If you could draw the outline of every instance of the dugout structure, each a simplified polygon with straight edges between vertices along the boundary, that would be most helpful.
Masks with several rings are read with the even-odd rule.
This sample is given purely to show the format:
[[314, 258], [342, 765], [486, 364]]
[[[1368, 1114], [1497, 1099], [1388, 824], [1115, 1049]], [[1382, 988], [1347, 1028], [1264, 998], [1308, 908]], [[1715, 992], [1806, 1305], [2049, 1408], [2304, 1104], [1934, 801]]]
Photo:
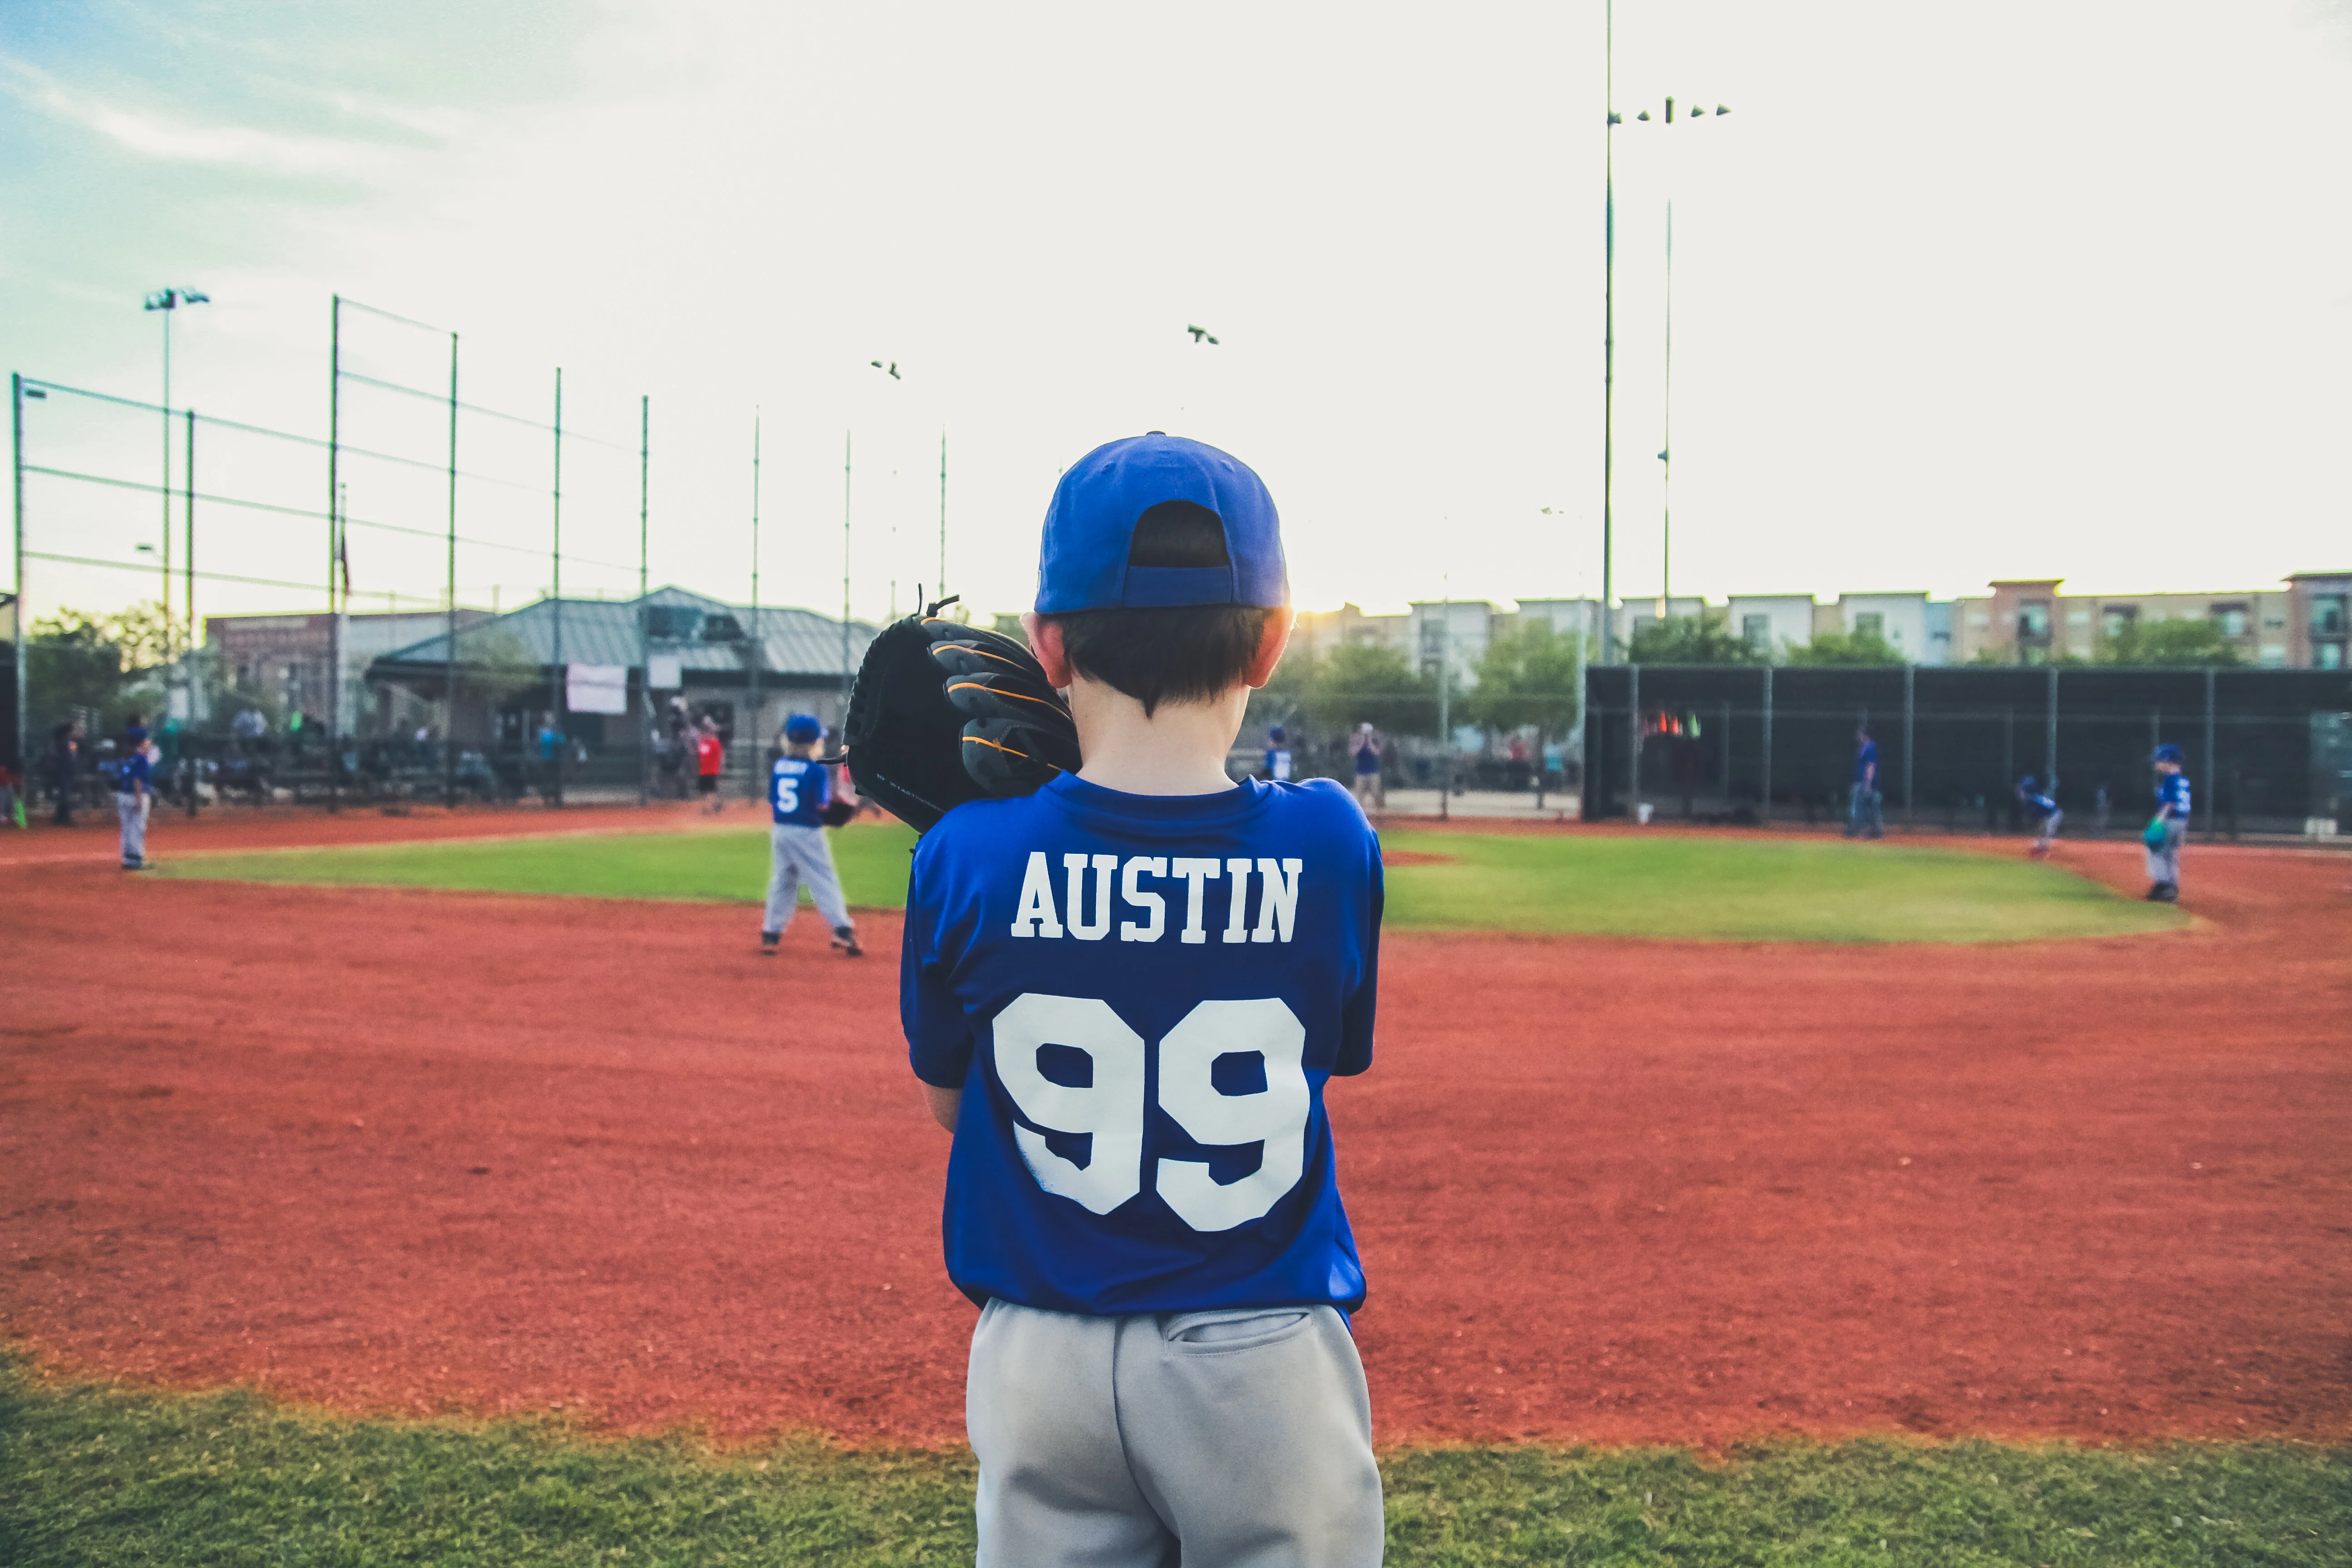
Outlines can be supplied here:
[[1627, 665], [1587, 669], [1584, 820], [1627, 816], [1641, 803], [1664, 820], [1820, 822], [1842, 817], [1853, 772], [1856, 725], [1867, 723], [1878, 744], [1884, 811], [1888, 824], [1982, 832], [2020, 828], [2014, 789], [2021, 777], [2054, 778], [2069, 835], [2096, 830], [2103, 789], [2111, 831], [2128, 833], [2154, 809], [2149, 751], [2160, 740], [2182, 745], [2197, 788], [2197, 821], [2204, 831], [2294, 834], [2323, 838], [2352, 833], [2352, 674], [2343, 671], [2080, 667], [1736, 667]]

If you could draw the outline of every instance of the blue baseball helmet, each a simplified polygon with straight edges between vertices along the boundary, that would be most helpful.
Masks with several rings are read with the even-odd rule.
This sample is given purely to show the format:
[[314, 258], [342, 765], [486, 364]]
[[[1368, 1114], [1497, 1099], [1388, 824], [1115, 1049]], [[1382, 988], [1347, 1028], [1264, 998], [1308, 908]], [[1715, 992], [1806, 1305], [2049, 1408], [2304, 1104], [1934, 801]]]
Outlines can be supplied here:
[[2184, 752], [2179, 745], [2171, 743], [2163, 743], [2156, 747], [2152, 754], [2151, 762], [2180, 764], [2185, 761]]
[[1269, 733], [1269, 737], [1272, 742], [1278, 743], [1285, 740], [1286, 734], [1284, 727], [1278, 724], [1271, 727]]
[[804, 744], [815, 742], [823, 737], [824, 728], [815, 717], [806, 714], [793, 714], [785, 721], [782, 732], [789, 742]]
[[2019, 791], [2031, 792], [2036, 787], [2036, 776], [2028, 774], [2021, 778], [2018, 785]]

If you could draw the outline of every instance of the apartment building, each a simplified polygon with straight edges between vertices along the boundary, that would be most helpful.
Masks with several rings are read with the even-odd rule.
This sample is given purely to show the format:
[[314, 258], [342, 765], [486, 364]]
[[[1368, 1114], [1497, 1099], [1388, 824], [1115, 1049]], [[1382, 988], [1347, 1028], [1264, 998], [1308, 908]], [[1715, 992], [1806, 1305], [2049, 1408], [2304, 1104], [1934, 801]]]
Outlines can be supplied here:
[[2347, 668], [2347, 598], [2352, 598], [2352, 572], [2294, 574], [2280, 588], [2221, 593], [2135, 595], [2071, 595], [2062, 592], [2062, 579], [2004, 580], [1993, 583], [1987, 597], [1964, 596], [1953, 602], [1953, 659], [2033, 665], [2063, 658], [2093, 659], [2101, 645], [2135, 626], [2183, 618], [2209, 621], [2242, 662], [2260, 668]]
[[[1874, 633], [1915, 665], [1934, 666], [1979, 660], [2036, 664], [2058, 658], [2095, 658], [2100, 643], [2136, 623], [2194, 616], [2212, 620], [2244, 662], [2263, 668], [2352, 668], [2352, 572], [2295, 574], [2278, 589], [2242, 593], [2074, 596], [2061, 592], [2062, 579], [2011, 580], [1994, 583], [1986, 595], [1937, 601], [1923, 591], [1847, 593], [1825, 601], [1809, 594], [1736, 595], [1715, 605], [1697, 596], [1675, 596], [1665, 608], [1672, 616], [1717, 615], [1759, 658], [1780, 661], [1824, 633]], [[1402, 614], [1370, 615], [1355, 605], [1300, 614], [1292, 646], [1317, 658], [1340, 647], [1378, 646], [1392, 648], [1425, 672], [1436, 669], [1449, 648], [1458, 679], [1474, 683], [1477, 662], [1490, 641], [1535, 622], [1596, 639], [1603, 611], [1595, 598], [1522, 599], [1507, 611], [1487, 601], [1415, 601]], [[1615, 605], [1608, 616], [1619, 648], [1659, 617], [1658, 601], [1636, 599]]]

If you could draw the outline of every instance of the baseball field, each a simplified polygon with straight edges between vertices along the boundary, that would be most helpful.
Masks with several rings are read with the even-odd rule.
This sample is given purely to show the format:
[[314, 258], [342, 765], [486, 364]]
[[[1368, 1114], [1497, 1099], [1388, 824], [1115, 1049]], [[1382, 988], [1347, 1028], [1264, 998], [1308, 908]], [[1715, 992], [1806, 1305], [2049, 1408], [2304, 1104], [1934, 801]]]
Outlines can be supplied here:
[[[2352, 1562], [2352, 898], [2340, 856], [2200, 846], [2178, 910], [2139, 904], [2135, 847], [2075, 843], [2039, 866], [2008, 844], [1853, 844], [1800, 835], [1392, 830], [1378, 1059], [1329, 1099], [1372, 1295], [1357, 1320], [1388, 1477], [1393, 1563], [2311, 1564]], [[971, 1310], [940, 1272], [937, 1226], [946, 1143], [919, 1107], [896, 1028], [897, 904], [908, 837], [867, 824], [835, 836], [872, 956], [843, 961], [805, 917], [772, 960], [755, 952], [765, 836], [673, 813], [618, 811], [160, 821], [157, 877], [112, 870], [110, 834], [35, 832], [0, 841], [0, 1563], [955, 1563], [971, 1550], [961, 1371]]]

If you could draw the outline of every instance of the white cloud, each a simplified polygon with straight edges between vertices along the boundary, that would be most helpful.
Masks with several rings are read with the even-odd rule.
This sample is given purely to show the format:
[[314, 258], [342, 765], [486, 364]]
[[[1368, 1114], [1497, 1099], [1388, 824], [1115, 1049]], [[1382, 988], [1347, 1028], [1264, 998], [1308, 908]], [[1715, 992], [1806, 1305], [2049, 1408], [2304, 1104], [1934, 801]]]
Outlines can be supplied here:
[[284, 175], [358, 175], [381, 168], [383, 151], [365, 143], [326, 138], [296, 136], [239, 125], [199, 125], [125, 109], [68, 88], [26, 62], [0, 55], [0, 89], [54, 119], [95, 132], [124, 150], [150, 157]]

